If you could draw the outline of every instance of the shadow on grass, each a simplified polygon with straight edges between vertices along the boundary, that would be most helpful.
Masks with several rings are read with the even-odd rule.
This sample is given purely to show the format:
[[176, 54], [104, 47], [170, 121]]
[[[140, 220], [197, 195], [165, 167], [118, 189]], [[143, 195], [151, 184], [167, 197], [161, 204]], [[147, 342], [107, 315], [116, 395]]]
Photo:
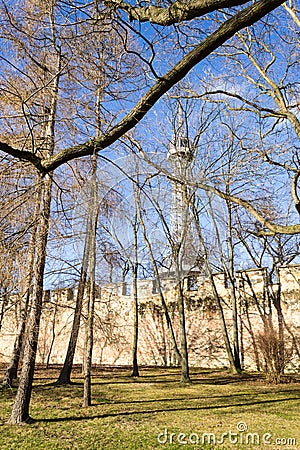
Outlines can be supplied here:
[[[162, 382], [175, 383], [180, 380], [181, 373], [181, 369], [177, 367], [140, 366], [141, 376], [134, 379], [131, 377], [132, 367], [129, 365], [123, 366], [97, 365], [93, 365], [92, 372], [92, 377], [103, 379], [103, 385], [106, 381], [107, 383], [142, 382]], [[243, 381], [247, 379], [255, 381], [260, 379], [264, 380], [264, 374], [255, 372], [243, 372], [239, 375], [231, 374], [228, 368], [223, 367], [214, 369], [206, 368], [191, 368], [191, 377], [194, 382], [213, 384], [227, 384], [235, 382]], [[47, 367], [42, 364], [37, 364], [36, 367], [34, 380], [40, 385], [55, 385], [61, 369], [61, 365], [57, 364], [52, 364]], [[74, 363], [72, 373], [73, 380], [72, 385], [80, 384], [82, 377], [81, 365], [75, 364]], [[0, 373], [5, 370], [5, 365], [0, 363]]]
[[[196, 397], [192, 397], [187, 395], [183, 396], [166, 398], [155, 398], [136, 400], [116, 400], [109, 398], [106, 399], [104, 391], [101, 393], [95, 394], [93, 406], [95, 407], [100, 406], [107, 406], [135, 404], [148, 404], [170, 402], [183, 402], [207, 400], [207, 396], [201, 394]], [[241, 392], [222, 395], [210, 395], [210, 399], [223, 399], [244, 398], [246, 401], [250, 401], [253, 396], [258, 396], [274, 395], [278, 396], [283, 395], [299, 395], [300, 400], [300, 389], [276, 389], [276, 393], [271, 389], [267, 389], [263, 391], [255, 392], [251, 391], [247, 392]], [[61, 385], [57, 386], [55, 397], [56, 401], [58, 401], [68, 395], [72, 397], [81, 397], [83, 384], [81, 383], [75, 383], [75, 385]], [[39, 385], [34, 388], [35, 392], [46, 392], [53, 389], [52, 385], [49, 384], [45, 386]], [[76, 391], [73, 390], [75, 386]], [[95, 400], [99, 398], [100, 401]], [[282, 399], [283, 401], [288, 399]]]
[[[93, 381], [93, 385], [97, 386], [128, 384], [145, 384], [149, 383], [162, 384], [180, 384], [185, 385], [180, 382], [180, 374], [178, 374], [178, 379], [174, 378], [174, 374], [166, 373], [168, 374], [150, 375], [143, 375], [139, 377], [134, 377], [124, 374], [112, 377], [106, 376], [102, 377], [99, 373], [97, 378], [101, 378], [101, 381]], [[264, 379], [263, 375], [259, 374], [254, 375], [252, 374], [243, 373], [239, 375], [234, 375], [230, 374], [226, 375], [218, 375], [212, 374], [211, 376], [199, 377], [200, 373], [190, 375], [191, 377], [192, 385], [202, 384], [213, 385], [221, 385], [238, 384], [247, 381], [255, 382]], [[47, 387], [49, 386], [54, 387], [81, 386], [83, 382], [75, 379], [70, 382], [72, 383], [64, 384], [58, 384], [56, 380], [51, 383], [39, 383], [34, 387]], [[209, 375], [205, 372], [203, 372], [204, 375]], [[167, 377], [172, 377], [172, 379], [167, 379]], [[156, 378], [160, 377], [160, 379]]]
[[[180, 382], [180, 376], [178, 380], [174, 379], [170, 380], [166, 379], [162, 380], [150, 379], [144, 379], [142, 377], [131, 380], [109, 381], [101, 381], [92, 383], [95, 385], [114, 385], [128, 383], [131, 381], [133, 383], [138, 383], [142, 384], [145, 383], [166, 384], [180, 384], [184, 387], [184, 384]], [[243, 378], [239, 379], [240, 378], [234, 378], [236, 379], [230, 378], [225, 377], [216, 379], [200, 378], [195, 378], [191, 376], [191, 386], [196, 384], [217, 385], [221, 385], [238, 384], [245, 381], [247, 379]], [[258, 380], [262, 378], [252, 378], [251, 381], [258, 381]], [[249, 379], [246, 381], [250, 381]]]
[[267, 400], [259, 401], [238, 403], [223, 405], [214, 405], [206, 406], [190, 407], [174, 408], [154, 409], [135, 411], [127, 411], [112, 413], [106, 413], [94, 415], [73, 417], [75, 416], [57, 418], [41, 419], [36, 419], [35, 422], [42, 423], [62, 422], [69, 421], [82, 421], [98, 419], [102, 419], [110, 417], [116, 417], [136, 415], [146, 415], [153, 414], [170, 412], [191, 411], [215, 410], [220, 409], [236, 408], [253, 406], [258, 405], [265, 405], [274, 404], [278, 403], [283, 402], [299, 401], [299, 397], [294, 397], [296, 398]]
[[[188, 397], [186, 396], [181, 398], [173, 398], [175, 397], [170, 398], [156, 399], [138, 400], [124, 401], [119, 401], [109, 400], [105, 402], [101, 402], [93, 403], [92, 407], [93, 406], [115, 405], [130, 404], [137, 404], [165, 402], [175, 402], [180, 401], [184, 402], [191, 401], [199, 401], [203, 399], [207, 400], [207, 396]], [[240, 393], [224, 395], [210, 395], [209, 399], [221, 399], [241, 397], [247, 398], [248, 397], [269, 395], [273, 392], [265, 391], [267, 392], [252, 393], [254, 392], [244, 393]], [[291, 389], [291, 390], [276, 391], [276, 395], [292, 393], [295, 395], [299, 395], [298, 399], [300, 400], [300, 390]], [[278, 399], [275, 401], [289, 401], [289, 397], [284, 399]]]

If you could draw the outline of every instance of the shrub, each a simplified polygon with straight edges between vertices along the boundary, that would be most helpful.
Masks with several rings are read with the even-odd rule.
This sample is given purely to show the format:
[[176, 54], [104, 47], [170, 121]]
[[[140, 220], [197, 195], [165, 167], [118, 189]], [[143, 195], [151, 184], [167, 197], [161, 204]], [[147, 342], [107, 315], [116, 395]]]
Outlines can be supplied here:
[[258, 347], [261, 353], [265, 363], [264, 369], [266, 374], [266, 378], [269, 383], [279, 384], [282, 380], [282, 376], [286, 367], [291, 360], [292, 359], [293, 349], [291, 344], [280, 337], [278, 332], [274, 328], [270, 327], [269, 329], [266, 329], [262, 332], [258, 334], [257, 339]]

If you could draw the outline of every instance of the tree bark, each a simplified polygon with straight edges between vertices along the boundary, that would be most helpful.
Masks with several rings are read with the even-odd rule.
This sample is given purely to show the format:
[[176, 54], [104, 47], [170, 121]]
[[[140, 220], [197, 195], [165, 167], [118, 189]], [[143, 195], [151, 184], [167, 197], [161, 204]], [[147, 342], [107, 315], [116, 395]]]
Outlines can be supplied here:
[[8, 301], [8, 297], [7, 290], [5, 287], [3, 294], [1, 296], [2, 303], [0, 315], [0, 329], [1, 331], [4, 316], [5, 310], [5, 306], [6, 308]]
[[[88, 316], [87, 320], [86, 341], [85, 349], [84, 370], [84, 379], [83, 402], [83, 407], [91, 406], [91, 371], [92, 365], [93, 339], [95, 297], [95, 262], [96, 258], [95, 251], [95, 244], [96, 238], [95, 233], [91, 240], [91, 244], [89, 273], [88, 286], [89, 286], [88, 293], [88, 302], [87, 306]], [[96, 234], [96, 227], [95, 232]]]
[[[139, 205], [138, 184], [133, 186], [134, 192], [134, 211], [135, 209], [133, 224], [132, 222], [133, 234], [133, 241], [134, 259], [131, 263], [133, 282], [133, 323], [133, 336], [132, 359], [132, 377], [139, 377], [138, 354], [139, 321], [138, 288], [138, 227]], [[136, 181], [138, 182], [138, 173]]]
[[53, 348], [56, 336], [56, 321], [58, 306], [58, 299], [57, 297], [55, 301], [53, 315], [51, 320], [52, 324], [52, 330], [51, 342], [50, 344], [46, 362], [46, 369], [48, 369]]
[[235, 371], [239, 373], [241, 370], [240, 348], [239, 343], [239, 334], [238, 315], [237, 294], [235, 285], [234, 264], [234, 250], [233, 246], [232, 225], [232, 206], [230, 202], [226, 202], [227, 203], [228, 221], [228, 235], [229, 257], [229, 269], [231, 298], [232, 312], [232, 319], [233, 331], [232, 336], [233, 348], [233, 352]]
[[230, 369], [232, 373], [239, 373], [239, 371], [236, 366], [235, 363], [234, 355], [232, 351], [231, 345], [228, 332], [225, 318], [222, 303], [216, 288], [212, 273], [210, 272], [209, 276], [213, 292], [213, 294], [217, 304], [221, 327], [222, 332], [226, 351], [227, 353], [228, 360], [230, 365]]
[[[279, 367], [279, 370], [282, 375], [284, 373], [285, 359], [285, 353], [284, 330], [284, 318], [281, 303], [281, 285], [279, 281], [278, 287], [279, 285], [278, 291], [274, 294], [273, 299], [273, 303], [277, 313], [278, 330], [279, 350], [279, 354], [278, 356], [280, 369]], [[280, 279], [277, 273], [277, 279], [280, 280]]]
[[43, 293], [43, 281], [46, 257], [46, 251], [49, 225], [52, 185], [52, 179], [50, 175], [46, 175], [42, 181], [42, 197], [40, 211], [40, 219], [36, 237], [36, 257], [34, 265], [34, 279], [32, 301], [30, 311], [27, 338], [24, 349], [24, 355], [22, 368], [19, 385], [11, 416], [8, 422], [10, 424], [30, 423], [32, 420], [29, 414], [29, 410], [32, 387], [38, 339], [40, 320], [42, 307]]
[[96, 285], [95, 281], [96, 259], [96, 234], [97, 230], [98, 208], [97, 181], [96, 181], [97, 160], [95, 156], [93, 159], [93, 175], [91, 185], [91, 195], [89, 213], [91, 217], [90, 230], [91, 235], [90, 235], [88, 255], [88, 288], [87, 316], [86, 339], [85, 347], [84, 372], [83, 407], [91, 406], [91, 378], [92, 358], [93, 348], [94, 320], [95, 298], [95, 291]]
[[77, 342], [79, 333], [81, 318], [83, 302], [87, 279], [87, 274], [88, 268], [91, 231], [91, 225], [92, 223], [90, 214], [88, 216], [85, 240], [84, 251], [82, 263], [79, 283], [76, 297], [76, 301], [71, 333], [70, 336], [67, 351], [62, 369], [58, 378], [56, 384], [60, 385], [71, 384], [71, 375]]
[[137, 277], [137, 264], [134, 264], [133, 273], [133, 297], [134, 307], [133, 312], [134, 316], [133, 331], [133, 342], [132, 357], [133, 355], [132, 364], [133, 364], [131, 377], [139, 377], [139, 371], [137, 353], [138, 355], [138, 343], [139, 327], [139, 323], [138, 300]]
[[26, 264], [26, 273], [23, 293], [22, 298], [20, 321], [18, 332], [14, 344], [12, 356], [9, 364], [5, 372], [2, 385], [5, 387], [11, 387], [13, 383], [13, 380], [17, 378], [17, 373], [22, 349], [25, 335], [27, 316], [30, 298], [30, 287], [32, 282], [36, 245], [36, 237], [38, 225], [38, 218], [40, 211], [41, 199], [42, 191], [40, 182], [37, 187], [35, 206], [33, 227], [31, 233]]
[[173, 2], [167, 7], [156, 6], [150, 4], [145, 7], [134, 7], [126, 2], [121, 0], [105, 0], [105, 4], [109, 7], [115, 8], [116, 7], [122, 10], [128, 14], [131, 20], [136, 20], [140, 22], [149, 22], [163, 26], [167, 26], [184, 21], [189, 21], [222, 8], [227, 8], [242, 5], [248, 2], [248, 0], [194, 0], [187, 2], [178, 0]]
[[[42, 189], [38, 226], [36, 236], [36, 245], [34, 266], [33, 273], [33, 291], [28, 321], [26, 341], [24, 347], [24, 351], [23, 362], [19, 385], [11, 416], [8, 422], [10, 424], [28, 423], [32, 421], [29, 414], [29, 410], [35, 365], [38, 342], [39, 330], [43, 299], [43, 282], [45, 267], [51, 208], [52, 186], [52, 172], [50, 171], [42, 177], [40, 174], [41, 191]], [[52, 43], [47, 47], [47, 51], [54, 57], [48, 59], [55, 63], [49, 68], [43, 71], [42, 78], [44, 82], [43, 88], [47, 87], [41, 98], [44, 119], [42, 123], [42, 132], [43, 144], [39, 150], [42, 154], [41, 158], [50, 158], [53, 156], [55, 144], [55, 124], [57, 108], [59, 85], [61, 70], [61, 56], [60, 49], [56, 47], [55, 34], [55, 27], [53, 15], [53, 4], [49, 5], [49, 10], [44, 12], [48, 17], [50, 21], [50, 26], [52, 33]], [[33, 145], [32, 152], [26, 152], [32, 154], [33, 159], [38, 158], [34, 152], [35, 148], [35, 142]], [[48, 74], [52, 73], [52, 69], [55, 75], [47, 79]], [[35, 66], [36, 69], [40, 66]]]
[[180, 332], [181, 366], [181, 383], [189, 383], [191, 382], [190, 378], [189, 369], [188, 348], [186, 330], [185, 307], [184, 300], [184, 296], [182, 288], [182, 282], [180, 279], [177, 287], [178, 293], [178, 306], [179, 312]]

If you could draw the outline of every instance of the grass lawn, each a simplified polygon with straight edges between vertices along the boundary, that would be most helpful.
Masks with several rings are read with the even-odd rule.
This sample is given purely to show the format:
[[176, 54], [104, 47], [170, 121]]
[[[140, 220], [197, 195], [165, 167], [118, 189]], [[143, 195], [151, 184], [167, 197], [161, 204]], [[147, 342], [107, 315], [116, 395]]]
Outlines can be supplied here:
[[130, 376], [130, 369], [95, 368], [92, 387], [93, 405], [88, 408], [82, 408], [82, 381], [79, 369], [75, 370], [73, 376], [74, 385], [61, 387], [50, 384], [56, 380], [59, 370], [55, 368], [47, 369], [37, 368], [31, 404], [31, 416], [37, 420], [34, 424], [23, 426], [8, 426], [5, 422], [9, 417], [16, 390], [0, 390], [0, 448], [5, 450], [20, 449], [63, 449], [126, 450], [215, 449], [300, 449], [300, 380], [290, 383], [273, 386], [265, 383], [261, 377], [249, 374], [234, 376], [225, 371], [193, 369], [191, 374], [192, 384], [185, 387], [179, 383], [180, 376], [179, 369], [141, 368], [141, 378], [133, 380]]

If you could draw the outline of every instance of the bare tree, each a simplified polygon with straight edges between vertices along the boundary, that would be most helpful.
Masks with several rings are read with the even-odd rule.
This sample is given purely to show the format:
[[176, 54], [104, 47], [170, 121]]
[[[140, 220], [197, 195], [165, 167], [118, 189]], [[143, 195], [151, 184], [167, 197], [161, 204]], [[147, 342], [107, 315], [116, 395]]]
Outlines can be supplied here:
[[224, 313], [224, 309], [221, 298], [218, 292], [215, 282], [211, 265], [210, 260], [207, 249], [201, 226], [201, 222], [197, 208], [195, 204], [193, 207], [193, 212], [199, 241], [202, 248], [204, 264], [209, 278], [212, 291], [215, 302], [216, 301], [224, 342], [230, 366], [231, 372], [237, 373], [240, 371], [240, 367], [236, 365], [236, 363], [230, 341], [228, 329], [226, 322]]
[[[269, 166], [268, 184], [275, 178], [281, 187], [276, 196], [281, 195], [286, 198], [286, 185], [285, 176], [289, 177], [290, 199], [294, 204], [294, 209], [298, 214], [293, 214], [288, 201], [282, 202], [289, 211], [289, 219], [286, 223], [286, 215], [270, 218], [267, 213], [268, 207], [262, 208], [263, 199], [257, 198], [246, 199], [243, 195], [226, 195], [225, 191], [206, 184], [205, 188], [245, 208], [261, 226], [261, 233], [297, 234], [300, 230], [298, 224], [292, 225], [288, 223], [298, 221], [299, 208], [298, 182], [299, 178], [299, 162], [297, 152], [300, 131], [298, 113], [299, 108], [297, 75], [299, 68], [297, 56], [299, 49], [297, 34], [299, 22], [296, 9], [291, 2], [278, 10], [276, 18], [278, 24], [284, 21], [288, 25], [276, 40], [271, 37], [275, 33], [276, 23], [269, 23], [267, 27], [255, 32], [250, 27], [238, 32], [233, 39], [215, 53], [221, 64], [225, 57], [229, 74], [202, 80], [202, 94], [190, 95], [220, 105], [239, 121], [241, 116], [254, 126], [248, 129], [248, 137], [244, 133], [244, 124], [240, 122], [240, 127], [235, 129], [235, 137], [240, 140], [241, 153], [247, 151], [256, 159], [256, 163], [264, 170]], [[251, 187], [253, 193], [257, 192], [253, 183]], [[266, 189], [262, 183], [261, 189]]]
[[[176, 356], [181, 365], [181, 381], [184, 383], [190, 383], [188, 355], [188, 349], [186, 329], [185, 306], [185, 298], [183, 290], [184, 270], [187, 270], [185, 266], [186, 252], [187, 248], [186, 243], [188, 239], [190, 220], [189, 213], [188, 213], [193, 195], [189, 192], [189, 187], [181, 182], [181, 187], [178, 202], [182, 203], [177, 205], [180, 217], [175, 219], [175, 223], [167, 223], [164, 210], [159, 197], [152, 195], [151, 182], [148, 197], [157, 214], [161, 229], [164, 230], [166, 240], [165, 244], [170, 250], [167, 262], [158, 261], [154, 254], [151, 242], [148, 237], [143, 214], [139, 211], [139, 219], [142, 225], [144, 238], [148, 249], [153, 268], [160, 297], [170, 332], [173, 347]], [[173, 280], [175, 300], [178, 307], [180, 328], [180, 352], [179, 350], [176, 341], [171, 319], [168, 310], [168, 306], [163, 294], [162, 283], [163, 274], [159, 271], [158, 266], [159, 262], [163, 268], [166, 263], [169, 274]], [[185, 179], [187, 175], [187, 169], [188, 163], [183, 156], [179, 163], [181, 171], [181, 176]], [[173, 191], [176, 191], [176, 187], [173, 186]], [[179, 153], [181, 149], [177, 149]]]
[[[244, 273], [243, 276], [245, 284], [251, 290], [248, 294], [250, 301], [253, 299], [263, 323], [263, 329], [258, 336], [253, 335], [253, 345], [256, 346], [259, 344], [263, 345], [263, 351], [267, 350], [266, 345], [275, 345], [276, 349], [276, 360], [270, 363], [277, 363], [266, 369], [274, 371], [274, 382], [278, 381], [291, 357], [291, 351], [295, 351], [298, 357], [300, 354], [297, 339], [290, 325], [284, 316], [282, 304], [282, 290], [280, 274], [280, 267], [290, 264], [298, 256], [299, 240], [296, 236], [288, 236], [276, 235], [271, 237], [267, 236], [258, 238], [252, 234], [248, 234], [242, 227], [238, 229], [241, 244], [243, 245], [255, 266], [260, 269], [265, 270], [264, 264], [268, 266], [268, 273], [265, 274], [265, 279], [264, 288], [261, 299], [255, 291], [252, 285], [251, 278]], [[245, 305], [247, 308], [247, 294], [245, 288], [242, 296]], [[276, 311], [276, 315], [274, 318], [274, 311]]]
[[33, 217], [33, 222], [28, 249], [28, 254], [26, 264], [26, 271], [23, 290], [22, 294], [20, 320], [18, 332], [14, 344], [12, 356], [9, 364], [4, 375], [3, 382], [3, 386], [11, 387], [14, 379], [17, 377], [17, 373], [25, 336], [25, 331], [30, 298], [30, 290], [32, 283], [33, 270], [35, 257], [36, 241], [38, 218], [40, 211], [40, 206], [42, 191], [40, 183], [37, 187], [35, 205], [35, 209]]
[[[9, 422], [11, 424], [30, 422], [29, 410], [35, 363], [43, 298], [43, 287], [47, 242], [48, 238], [52, 189], [52, 174], [50, 173], [43, 177], [39, 176], [41, 185], [41, 192], [39, 208], [39, 220], [36, 235], [36, 249], [33, 267], [32, 288], [32, 296], [28, 320], [26, 339], [24, 346], [24, 354], [19, 386]], [[32, 147], [32, 153], [39, 151], [47, 158], [53, 154], [55, 143], [55, 122], [57, 111], [58, 91], [61, 72], [61, 55], [56, 41], [52, 6], [47, 10], [43, 11], [44, 17], [48, 17], [49, 23], [52, 28], [52, 58], [48, 68], [46, 64], [41, 66], [32, 54], [30, 60], [31, 64], [36, 64], [37, 75], [41, 69], [41, 79], [43, 83], [41, 89], [43, 93], [40, 98], [42, 103], [41, 110], [43, 121], [40, 127], [40, 136], [35, 138], [35, 131], [32, 126], [30, 114], [23, 109], [31, 136], [30, 144], [25, 141], [25, 145]], [[20, 39], [17, 43], [23, 49], [23, 43]], [[45, 57], [45, 48], [41, 48], [41, 54]], [[34, 94], [28, 96], [27, 101], [36, 94], [36, 88]], [[36, 43], [33, 37], [32, 44]], [[16, 34], [19, 29], [15, 28]]]
[[93, 162], [93, 172], [91, 184], [90, 203], [88, 215], [91, 216], [90, 225], [90, 229], [86, 231], [89, 233], [88, 269], [87, 283], [88, 287], [87, 298], [87, 316], [86, 331], [85, 348], [84, 369], [83, 367], [84, 381], [83, 407], [91, 406], [91, 371], [92, 363], [93, 341], [94, 315], [96, 287], [95, 275], [96, 263], [96, 243], [97, 221], [99, 209], [98, 203], [97, 192], [98, 191], [96, 178], [97, 160], [95, 155]]
[[[16, 13], [22, 11], [19, 4], [10, 9], [5, 3], [2, 13], [11, 33], [3, 37], [6, 43], [19, 39], [18, 52], [23, 52], [34, 68], [30, 72], [22, 63], [17, 69], [24, 84], [31, 82], [32, 90], [25, 99], [14, 92], [13, 97], [19, 99], [21, 115], [29, 134], [19, 144], [9, 132], [0, 144], [0, 150], [10, 156], [33, 164], [41, 176], [42, 196], [38, 228], [31, 311], [29, 317], [28, 340], [24, 350], [24, 359], [18, 392], [9, 423], [13, 424], [30, 421], [29, 408], [42, 302], [43, 280], [50, 213], [52, 178], [53, 171], [63, 164], [74, 159], [99, 152], [115, 142], [138, 124], [163, 95], [167, 92], [199, 63], [243, 28], [252, 25], [284, 2], [280, 0], [259, 0], [248, 6], [242, 8], [246, 1], [229, 0], [225, 1], [213, 0], [203, 7], [202, 2], [189, 5], [188, 14], [182, 12], [181, 3], [175, 2], [170, 6], [157, 10], [132, 7], [124, 3], [110, 5], [110, 15], [106, 14], [107, 8], [97, 10], [97, 20], [110, 20], [116, 28], [122, 23], [117, 10], [121, 9], [128, 14], [127, 31], [132, 28], [129, 20], [149, 21], [164, 25], [177, 24], [183, 20], [190, 20], [201, 17], [208, 13], [218, 12], [221, 8], [228, 7], [231, 16], [223, 21], [220, 26], [188, 52], [164, 74], [157, 74], [152, 61], [153, 54], [145, 63], [155, 80], [151, 87], [143, 88], [133, 98], [134, 105], [130, 111], [121, 111], [123, 118], [111, 121], [100, 136], [90, 139], [89, 118], [86, 119], [87, 131], [76, 136], [75, 145], [70, 144], [66, 138], [63, 150], [55, 141], [54, 136], [59, 84], [62, 74], [66, 74], [71, 67], [65, 55], [69, 55], [71, 51], [62, 52], [62, 43], [60, 39], [64, 26], [59, 29], [60, 21], [55, 20], [55, 9], [60, 6], [58, 1], [38, 5], [26, 2], [27, 13], [26, 20], [27, 29], [21, 19], [15, 21]], [[38, 12], [46, 32], [41, 40], [39, 35], [37, 42], [47, 42], [47, 46], [36, 54], [32, 50], [35, 35], [43, 32], [43, 27], [38, 28], [33, 14]], [[95, 19], [96, 13], [88, 8], [81, 10], [83, 20]], [[272, 229], [273, 225], [268, 223], [246, 202], [240, 201], [244, 206]], [[161, 12], [168, 15], [167, 21], [159, 17]], [[124, 47], [128, 49], [128, 33], [124, 40]], [[42, 75], [35, 83], [35, 75], [38, 71]], [[78, 144], [84, 134], [85, 143]], [[10, 123], [11, 118], [7, 116], [10, 128], [15, 128]], [[66, 20], [70, 17], [68, 10]], [[44, 97], [37, 94], [46, 93]], [[14, 62], [10, 61], [11, 65], [15, 67]], [[130, 48], [128, 52], [135, 53]], [[7, 89], [12, 94], [12, 89]]]
[[[144, 96], [143, 95], [130, 112], [120, 121], [96, 139], [60, 151], [51, 157], [43, 158], [29, 151], [16, 148], [3, 141], [0, 146], [2, 151], [12, 156], [30, 161], [41, 173], [50, 172], [64, 163], [78, 157], [92, 155], [94, 151], [100, 151], [113, 143], [136, 125], [162, 96], [167, 92], [201, 61], [233, 36], [237, 32], [246, 27], [252, 25], [285, 1], [279, 0], [260, 0], [242, 10], [235, 11], [235, 6], [242, 5], [247, 1], [232, 1], [211, 1], [209, 7], [199, 7], [198, 3], [187, 6], [190, 13], [185, 19], [176, 1], [171, 7], [159, 8], [160, 12], [166, 12], [171, 21], [166, 22], [159, 20], [155, 21], [148, 15], [153, 8], [147, 9], [141, 7], [135, 8], [123, 3], [116, 5], [127, 12], [130, 19], [142, 20], [138, 15], [138, 10], [145, 15], [145, 20], [166, 25], [176, 24], [182, 20], [190, 20], [204, 15], [208, 12], [216, 11], [220, 8], [227, 7], [231, 8], [233, 15], [222, 23], [216, 31], [214, 31], [192, 50], [188, 53], [164, 75], [157, 77], [157, 80]], [[112, 2], [113, 9], [117, 6]], [[176, 15], [173, 11], [178, 9]], [[99, 21], [101, 16], [100, 12]]]

